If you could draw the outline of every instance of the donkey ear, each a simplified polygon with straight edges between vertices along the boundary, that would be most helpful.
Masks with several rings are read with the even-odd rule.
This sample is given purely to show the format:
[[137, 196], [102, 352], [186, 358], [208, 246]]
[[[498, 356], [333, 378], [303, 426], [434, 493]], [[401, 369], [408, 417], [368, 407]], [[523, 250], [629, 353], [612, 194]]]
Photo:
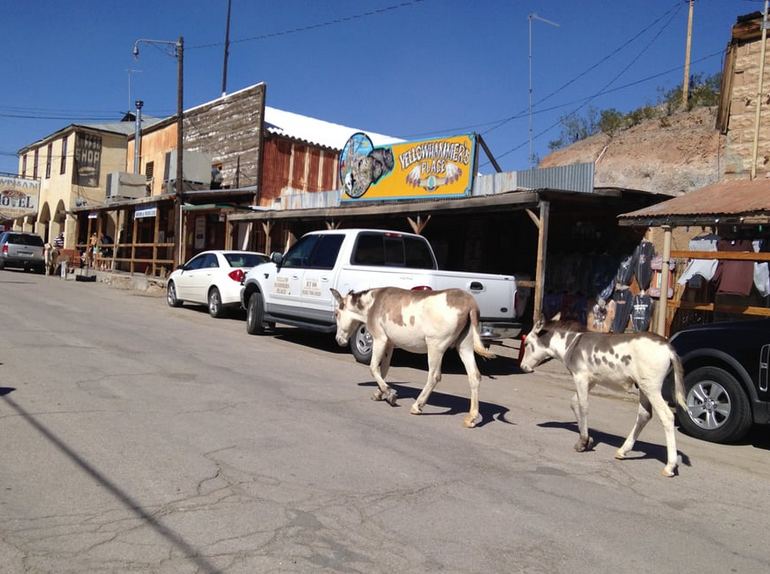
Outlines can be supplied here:
[[339, 292], [336, 289], [332, 288], [330, 290], [334, 298], [337, 302], [339, 304], [341, 304], [343, 299]]
[[543, 314], [541, 314], [538, 320], [534, 325], [532, 329], [532, 333], [537, 334], [539, 334], [542, 330], [545, 325], [546, 321], [546, 320]]
[[558, 312], [551, 320], [556, 322], [561, 320], [561, 312]]

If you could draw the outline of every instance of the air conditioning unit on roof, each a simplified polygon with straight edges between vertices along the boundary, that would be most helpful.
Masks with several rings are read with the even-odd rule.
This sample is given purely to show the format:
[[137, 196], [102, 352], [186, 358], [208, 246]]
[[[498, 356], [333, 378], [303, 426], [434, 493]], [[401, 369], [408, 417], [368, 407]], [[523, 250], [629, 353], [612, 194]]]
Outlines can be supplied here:
[[[206, 154], [201, 152], [189, 151], [183, 151], [183, 178], [185, 182], [200, 184], [207, 186], [211, 183], [212, 158]], [[177, 156], [176, 151], [166, 152], [165, 158], [164, 177], [164, 182], [175, 182], [177, 173], [176, 172]]]
[[108, 200], [131, 199], [142, 198], [148, 195], [146, 176], [143, 174], [137, 174], [122, 172], [112, 172], [107, 174], [107, 182], [106, 197]]

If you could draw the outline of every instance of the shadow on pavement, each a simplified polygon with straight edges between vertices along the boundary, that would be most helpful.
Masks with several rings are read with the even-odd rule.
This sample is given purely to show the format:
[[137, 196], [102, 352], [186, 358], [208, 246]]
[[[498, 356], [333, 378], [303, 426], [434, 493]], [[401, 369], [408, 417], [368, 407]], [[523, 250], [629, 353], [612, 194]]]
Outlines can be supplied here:
[[88, 475], [120, 501], [124, 506], [136, 515], [155, 531], [181, 551], [189, 559], [197, 566], [198, 571], [210, 574], [221, 572], [213, 565], [192, 546], [178, 534], [163, 524], [142, 508], [140, 503], [132, 498], [98, 470], [81, 457], [69, 446], [21, 406], [8, 396], [3, 396], [3, 400], [26, 421]]
[[[667, 460], [666, 445], [655, 444], [637, 440], [632, 451], [630, 451], [625, 460], [645, 459], [649, 458], [657, 460], [664, 464]], [[611, 446], [617, 449], [625, 442], [626, 437], [607, 433], [589, 428], [589, 436], [594, 439], [594, 448], [599, 444], [603, 443]], [[580, 434], [576, 422], [560, 422], [552, 421], [537, 424], [542, 428], [553, 428], [564, 429], [572, 431], [576, 435]], [[687, 466], [691, 466], [689, 457], [679, 451], [678, 453], [681, 459], [681, 464]]]
[[[445, 408], [444, 412], [433, 413], [424, 411], [421, 417], [458, 415], [467, 413], [469, 408], [469, 398], [442, 393], [434, 390], [431, 394], [426, 404], [436, 407]], [[505, 418], [510, 409], [504, 406], [479, 400], [479, 413], [483, 419], [475, 426], [479, 428], [494, 420], [513, 425], [517, 424]], [[400, 383], [387, 383], [397, 391], [399, 400], [414, 399], [420, 394], [422, 387], [417, 388]], [[377, 386], [375, 382], [358, 383], [358, 386], [375, 388]], [[387, 402], [382, 401], [384, 406], [388, 406]], [[483, 394], [483, 385], [479, 394]], [[403, 405], [399, 402], [398, 407]]]

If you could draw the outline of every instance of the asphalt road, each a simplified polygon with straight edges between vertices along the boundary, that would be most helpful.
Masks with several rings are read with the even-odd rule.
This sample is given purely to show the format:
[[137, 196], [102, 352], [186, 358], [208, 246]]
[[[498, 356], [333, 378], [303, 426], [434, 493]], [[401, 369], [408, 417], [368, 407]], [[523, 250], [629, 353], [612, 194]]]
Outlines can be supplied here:
[[484, 377], [481, 388], [483, 423], [476, 429], [463, 429], [461, 416], [467, 409], [468, 386], [456, 355], [445, 359], [445, 374], [421, 416], [408, 414], [426, 376], [423, 357], [397, 355], [390, 376], [401, 396], [398, 408], [368, 399], [374, 388], [370, 373], [328, 337], [282, 329], [277, 336], [249, 337], [242, 318], [213, 320], [200, 308], [169, 309], [162, 297], [5, 270], [0, 275], [0, 573], [43, 572], [274, 572], [617, 573], [633, 572], [764, 573], [770, 571], [767, 537], [770, 523], [770, 432], [757, 430], [744, 445], [726, 446], [701, 442], [676, 432], [683, 463], [677, 478], [663, 478], [663, 434], [656, 419], [644, 430], [631, 461], [612, 458], [635, 419], [634, 398], [601, 391], [591, 399], [590, 425], [597, 443], [593, 452], [577, 453], [571, 448], [577, 437], [569, 404], [571, 380], [553, 364], [532, 375], [517, 374], [513, 360], [504, 357], [480, 363]]

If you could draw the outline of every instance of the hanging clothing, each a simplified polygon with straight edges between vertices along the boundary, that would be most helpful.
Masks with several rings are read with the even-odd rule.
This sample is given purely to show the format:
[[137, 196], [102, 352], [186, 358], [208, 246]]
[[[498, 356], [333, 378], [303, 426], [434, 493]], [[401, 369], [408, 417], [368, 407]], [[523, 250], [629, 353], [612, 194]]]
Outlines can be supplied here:
[[632, 309], [633, 301], [633, 296], [630, 289], [617, 289], [613, 295], [613, 299], [615, 303], [615, 316], [612, 325], [612, 332], [617, 333], [623, 333], [627, 328]]
[[[754, 282], [754, 261], [742, 261], [720, 260], [717, 265], [717, 269], [713, 279], [717, 287], [716, 293], [747, 296], [751, 292], [751, 288]], [[719, 240], [717, 244], [718, 252], [740, 252], [753, 251], [752, 240]]]
[[634, 296], [632, 306], [631, 321], [634, 332], [645, 332], [649, 330], [652, 314], [652, 300], [649, 295], [640, 293]]
[[642, 291], [649, 289], [652, 276], [651, 262], [654, 255], [654, 245], [648, 241], [642, 241], [637, 247], [634, 254], [634, 258], [636, 262], [635, 271], [637, 282]]
[[[706, 281], [710, 281], [713, 277], [717, 268], [718, 260], [691, 259], [688, 263], [677, 283], [684, 285], [689, 280], [696, 275], [702, 276]], [[717, 243], [720, 239], [718, 235], [714, 234], [707, 234], [692, 238], [689, 242], [689, 251], [717, 252]]]
[[[754, 268], [754, 286], [762, 297], [767, 297], [770, 293], [770, 270], [767, 262], [756, 262]], [[765, 243], [764, 240], [753, 240], [753, 248], [755, 252], [764, 252]]]

